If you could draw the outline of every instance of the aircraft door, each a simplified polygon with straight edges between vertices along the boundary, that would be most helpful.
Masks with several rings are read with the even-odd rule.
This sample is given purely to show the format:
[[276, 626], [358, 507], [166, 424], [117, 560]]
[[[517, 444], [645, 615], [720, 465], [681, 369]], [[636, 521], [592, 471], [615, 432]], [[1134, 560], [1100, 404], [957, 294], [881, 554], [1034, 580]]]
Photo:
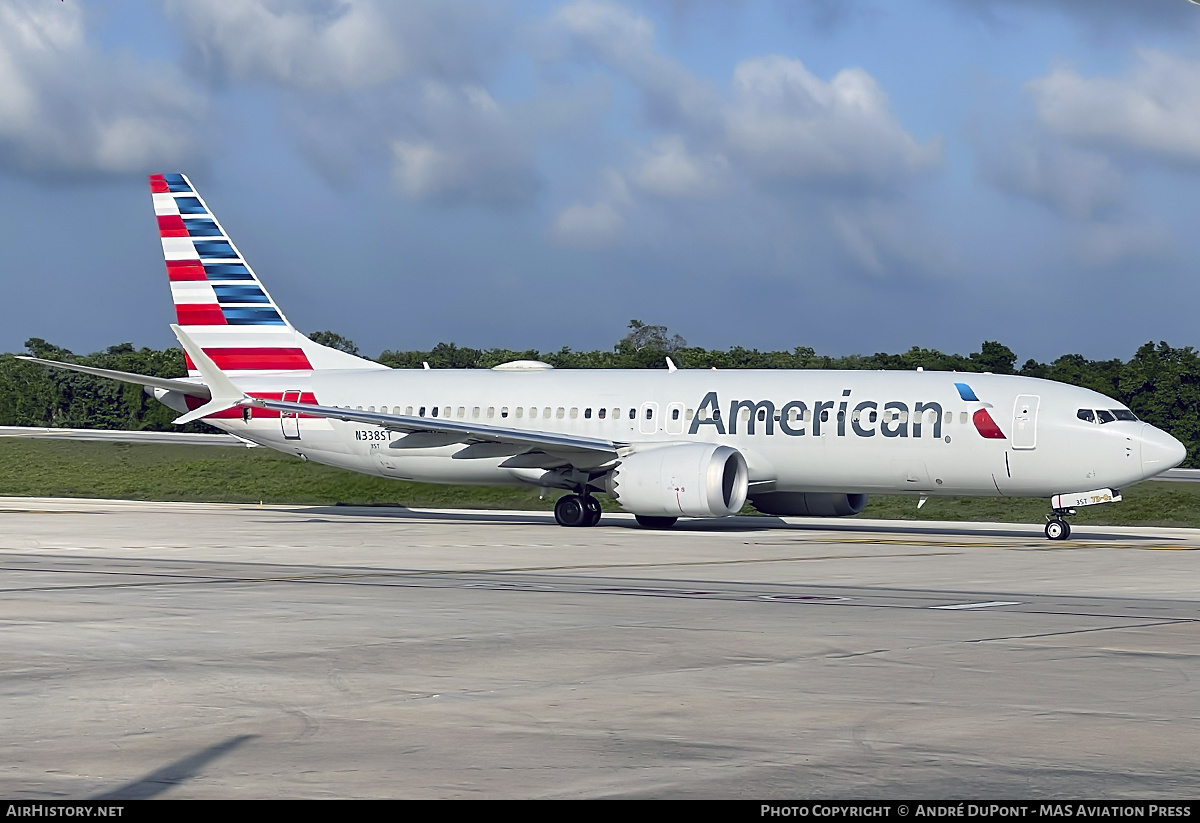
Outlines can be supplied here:
[[683, 433], [684, 421], [684, 403], [674, 402], [667, 407], [665, 421], [666, 430], [668, 434], [678, 435]]
[[1036, 435], [1037, 415], [1041, 397], [1034, 395], [1021, 395], [1016, 398], [1013, 415], [1012, 438], [1012, 448], [1020, 450], [1031, 450], [1036, 448]]
[[[299, 419], [299, 414], [292, 412], [281, 412], [281, 419], [282, 433], [284, 438], [290, 440], [300, 440]], [[282, 398], [282, 402], [300, 403], [301, 391], [297, 390], [284, 391]]]
[[658, 407], [656, 403], [650, 402], [643, 403], [639, 411], [639, 429], [642, 434], [656, 434], [658, 425]]

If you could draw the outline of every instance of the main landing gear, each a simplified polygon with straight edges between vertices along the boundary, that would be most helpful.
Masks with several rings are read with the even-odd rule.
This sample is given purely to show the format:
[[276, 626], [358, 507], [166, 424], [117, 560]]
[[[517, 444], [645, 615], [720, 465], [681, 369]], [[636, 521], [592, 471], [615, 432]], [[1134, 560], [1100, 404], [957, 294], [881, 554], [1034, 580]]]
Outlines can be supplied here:
[[1071, 529], [1065, 518], [1076, 514], [1076, 509], [1054, 509], [1052, 513], [1047, 516], [1047, 522], [1045, 528], [1045, 534], [1048, 539], [1053, 540], [1065, 540], [1069, 538], [1071, 533]]
[[588, 527], [595, 526], [601, 518], [602, 512], [600, 502], [594, 497], [588, 494], [568, 494], [559, 498], [555, 503], [554, 512], [556, 521], [560, 526], [575, 527]]

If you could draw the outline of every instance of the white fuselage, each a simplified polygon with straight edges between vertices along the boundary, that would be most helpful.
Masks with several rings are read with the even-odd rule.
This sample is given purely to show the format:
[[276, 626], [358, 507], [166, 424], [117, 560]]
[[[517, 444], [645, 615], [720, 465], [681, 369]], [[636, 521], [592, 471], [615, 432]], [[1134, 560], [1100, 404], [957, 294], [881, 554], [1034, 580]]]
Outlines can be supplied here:
[[[752, 490], [983, 496], [1041, 496], [1106, 487], [1118, 489], [1178, 464], [1183, 446], [1165, 433], [1136, 419], [1099, 423], [1079, 418], [1079, 410], [1123, 410], [1122, 404], [1090, 390], [1019, 376], [934, 372], [847, 371], [557, 370], [347, 370], [234, 375], [235, 382], [250, 394], [312, 393], [317, 404], [475, 423], [517, 430], [552, 432], [609, 440], [643, 450], [657, 444], [700, 442], [731, 446], [745, 455]], [[248, 419], [208, 419], [220, 428], [269, 447], [358, 472], [427, 482], [490, 484], [547, 484], [545, 469], [525, 467], [513, 457], [526, 449], [427, 433], [405, 434], [370, 425], [318, 418], [291, 417], [256, 409]], [[981, 408], [995, 425], [989, 438], [975, 421]]]

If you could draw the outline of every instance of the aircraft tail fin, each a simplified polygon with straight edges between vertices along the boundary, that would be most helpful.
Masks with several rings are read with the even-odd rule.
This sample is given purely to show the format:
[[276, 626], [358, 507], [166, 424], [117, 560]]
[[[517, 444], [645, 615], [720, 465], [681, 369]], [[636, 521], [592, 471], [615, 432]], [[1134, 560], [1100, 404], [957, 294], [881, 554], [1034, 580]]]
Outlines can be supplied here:
[[[291, 325], [185, 175], [181, 174], [150, 175], [149, 180], [178, 325], [184, 329], [220, 370], [229, 372], [306, 371], [317, 369], [380, 369], [382, 365], [311, 341]], [[192, 357], [187, 355], [189, 376], [201, 375]]]

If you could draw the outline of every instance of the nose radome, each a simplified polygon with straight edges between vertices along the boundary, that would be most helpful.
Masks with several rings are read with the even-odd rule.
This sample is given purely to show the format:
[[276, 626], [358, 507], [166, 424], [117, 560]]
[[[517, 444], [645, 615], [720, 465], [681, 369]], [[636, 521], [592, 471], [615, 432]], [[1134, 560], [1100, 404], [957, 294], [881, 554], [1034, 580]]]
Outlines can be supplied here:
[[1141, 439], [1142, 470], [1145, 477], [1151, 477], [1179, 465], [1187, 455], [1186, 447], [1177, 439], [1165, 432], [1146, 423], [1143, 428]]

